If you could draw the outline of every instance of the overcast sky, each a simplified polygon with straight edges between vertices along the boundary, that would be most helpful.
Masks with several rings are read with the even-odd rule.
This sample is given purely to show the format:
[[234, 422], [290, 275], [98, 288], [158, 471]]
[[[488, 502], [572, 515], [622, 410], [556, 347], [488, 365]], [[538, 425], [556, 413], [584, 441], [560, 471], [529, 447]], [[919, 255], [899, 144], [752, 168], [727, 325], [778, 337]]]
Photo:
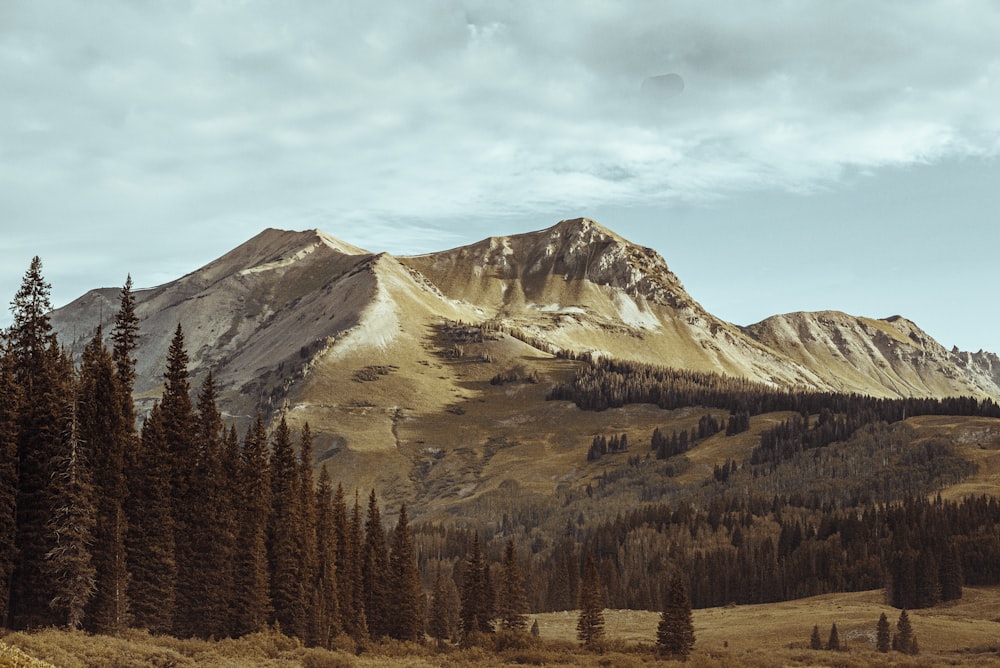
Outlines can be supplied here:
[[947, 347], [1000, 351], [1000, 261], [1000, 5], [991, 1], [728, 2], [307, 1], [0, 0], [0, 295], [10, 302], [33, 255], [40, 255], [58, 307], [93, 287], [120, 286], [130, 271], [138, 287], [172, 280], [219, 256], [267, 227], [323, 230], [356, 246], [402, 254], [440, 250], [494, 235], [541, 229], [567, 217], [587, 216], [662, 254], [695, 299], [721, 318], [745, 325], [782, 311], [836, 309], [870, 317], [909, 316]]

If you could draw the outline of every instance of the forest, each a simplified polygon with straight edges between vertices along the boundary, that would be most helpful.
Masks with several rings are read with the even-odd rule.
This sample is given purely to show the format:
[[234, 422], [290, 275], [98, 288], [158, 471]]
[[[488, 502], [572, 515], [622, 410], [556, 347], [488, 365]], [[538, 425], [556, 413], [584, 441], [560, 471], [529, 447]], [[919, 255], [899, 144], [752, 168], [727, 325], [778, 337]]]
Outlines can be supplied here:
[[[945, 500], [934, 493], [976, 472], [948, 437], [918, 438], [905, 419], [926, 414], [1000, 418], [997, 403], [971, 398], [899, 399], [779, 390], [742, 380], [604, 359], [584, 359], [573, 381], [552, 386], [548, 401], [573, 401], [583, 410], [601, 411], [634, 403], [704, 410], [695, 428], [678, 430], [666, 424], [642, 443], [613, 432], [581, 445], [580, 466], [606, 467], [593, 485], [559, 487], [554, 498], [484, 499], [467, 514], [491, 522], [419, 522], [419, 511], [402, 503], [390, 528], [376, 494], [332, 487], [326, 466], [315, 475], [308, 424], [294, 435], [280, 415], [269, 421], [260, 415], [244, 435], [222, 419], [211, 373], [197, 390], [189, 385], [183, 327], [178, 325], [167, 356], [163, 395], [147, 415], [137, 417], [132, 397], [139, 326], [129, 278], [110, 335], [98, 329], [76, 362], [51, 331], [49, 287], [36, 257], [12, 303], [13, 325], [4, 333], [0, 372], [0, 625], [10, 629], [69, 627], [110, 635], [134, 627], [181, 637], [237, 637], [273, 628], [318, 648], [379, 638], [452, 640], [528, 628], [528, 614], [582, 608], [652, 610], [775, 602], [829, 593], [884, 589], [887, 605], [913, 610], [961, 598], [964, 586], [1000, 584], [1000, 505], [993, 496]], [[696, 485], [679, 485], [688, 452], [709, 438], [736, 438], [749, 432], [752, 417], [773, 413], [787, 416], [760, 433], [746, 457], [727, 460]]]

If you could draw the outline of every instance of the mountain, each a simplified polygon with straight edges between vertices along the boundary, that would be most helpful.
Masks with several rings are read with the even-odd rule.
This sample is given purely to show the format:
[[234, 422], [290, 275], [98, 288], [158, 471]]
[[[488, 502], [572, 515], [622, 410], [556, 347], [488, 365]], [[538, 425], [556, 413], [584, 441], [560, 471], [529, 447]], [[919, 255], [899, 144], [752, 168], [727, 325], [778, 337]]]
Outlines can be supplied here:
[[[137, 401], [147, 408], [160, 395], [167, 348], [178, 323], [183, 327], [195, 388], [212, 369], [224, 412], [242, 428], [259, 409], [271, 417], [281, 410], [293, 426], [309, 421], [321, 459], [337, 457], [339, 478], [393, 479], [403, 486], [439, 484], [413, 471], [432, 466], [437, 447], [529, 442], [572, 469], [578, 435], [563, 436], [558, 427], [571, 423], [583, 434], [599, 431], [603, 422], [561, 402], [543, 402], [546, 387], [571, 376], [579, 363], [563, 358], [589, 353], [743, 377], [779, 386], [889, 396], [937, 396], [961, 394], [1000, 397], [1000, 360], [992, 353], [947, 351], [914, 324], [898, 316], [879, 321], [832, 312], [783, 314], [743, 328], [714, 317], [692, 298], [658, 253], [630, 242], [589, 219], [574, 219], [531, 233], [497, 237], [442, 252], [400, 258], [357, 248], [317, 230], [296, 232], [268, 229], [211, 263], [172, 282], [135, 293], [141, 333], [138, 355]], [[101, 319], [110, 333], [119, 290], [105, 288], [91, 291], [51, 315], [61, 342], [80, 352]], [[485, 463], [472, 457], [438, 479], [440, 484], [475, 481]], [[626, 427], [654, 427], [659, 415], [636, 407], [621, 415]], [[499, 375], [541, 380], [537, 385], [489, 383]], [[536, 460], [507, 452], [507, 467]], [[368, 454], [379, 453], [376, 471]]]

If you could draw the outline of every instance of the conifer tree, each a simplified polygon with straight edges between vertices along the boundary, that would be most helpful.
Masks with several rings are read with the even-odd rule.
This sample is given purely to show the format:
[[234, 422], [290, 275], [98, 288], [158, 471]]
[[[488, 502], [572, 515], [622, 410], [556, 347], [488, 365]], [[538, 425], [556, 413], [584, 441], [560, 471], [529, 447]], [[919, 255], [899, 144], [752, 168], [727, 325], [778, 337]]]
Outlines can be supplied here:
[[269, 560], [271, 603], [273, 607], [273, 620], [280, 624], [282, 631], [288, 635], [304, 639], [306, 634], [306, 606], [301, 568], [303, 559], [302, 545], [304, 530], [300, 505], [299, 472], [287, 423], [283, 416], [273, 434], [270, 465], [271, 483], [271, 511], [268, 528], [268, 556]]
[[268, 465], [267, 436], [262, 417], [259, 413], [245, 436], [238, 471], [238, 476], [241, 507], [237, 522], [237, 566], [235, 578], [233, 632], [237, 637], [261, 630], [267, 626], [271, 609], [269, 593], [269, 575], [267, 541], [271, 489]]
[[15, 383], [10, 357], [4, 349], [0, 349], [0, 628], [8, 626], [8, 620], [10, 585], [15, 565], [16, 499], [18, 482], [17, 429], [17, 418], [20, 401], [19, 389]]
[[489, 586], [487, 582], [488, 565], [482, 554], [478, 534], [473, 532], [464, 566], [460, 597], [460, 617], [463, 636], [468, 637], [475, 633], [493, 633], [492, 616]]
[[896, 627], [896, 632], [892, 640], [892, 649], [899, 652], [909, 654], [914, 654], [915, 638], [909, 617], [905, 609], [900, 612]]
[[362, 577], [364, 605], [369, 634], [375, 639], [389, 634], [389, 619], [387, 583], [388, 579], [388, 558], [385, 534], [374, 489], [370, 493], [365, 526], [365, 532], [362, 557]]
[[302, 525], [301, 544], [301, 561], [300, 570], [303, 587], [303, 597], [305, 613], [304, 639], [307, 645], [319, 645], [321, 617], [318, 587], [318, 549], [316, 492], [312, 468], [313, 464], [313, 441], [309, 425], [305, 422], [300, 433], [298, 490], [300, 495], [299, 504]]
[[657, 630], [657, 644], [663, 652], [686, 659], [692, 651], [695, 641], [693, 622], [689, 597], [680, 573], [674, 573], [669, 583]]
[[497, 599], [497, 615], [501, 629], [515, 631], [524, 631], [527, 627], [527, 603], [524, 591], [523, 580], [513, 539], [507, 541], [501, 568], [501, 579]]
[[61, 352], [49, 318], [51, 286], [43, 279], [41, 260], [35, 256], [11, 304], [12, 320], [7, 336], [14, 379], [21, 392], [17, 424], [17, 449], [18, 477], [15, 518], [16, 561], [10, 589], [10, 625], [14, 628], [31, 628], [61, 623], [49, 605], [56, 594], [51, 575], [44, 568], [46, 554], [56, 547], [55, 538], [48, 528], [54, 509], [51, 482], [64, 450], [65, 406], [71, 390], [67, 382], [72, 374], [71, 363]]
[[814, 650], [821, 650], [823, 646], [819, 629], [818, 625], [814, 625], [810, 639], [810, 648]]
[[203, 383], [198, 396], [195, 440], [195, 467], [190, 479], [191, 485], [188, 496], [189, 503], [202, 508], [201, 521], [189, 527], [192, 557], [199, 566], [185, 581], [191, 587], [180, 600], [188, 607], [176, 630], [183, 636], [226, 637], [231, 633], [230, 622], [229, 595], [233, 587], [233, 560], [235, 556], [235, 537], [232, 530], [233, 518], [232, 493], [226, 490], [231, 483], [231, 473], [224, 468], [226, 433], [217, 404], [217, 391], [211, 371]]
[[127, 548], [127, 561], [131, 575], [130, 586], [130, 603], [131, 625], [157, 633], [171, 633], [176, 599], [175, 529], [170, 484], [170, 465], [160, 406], [156, 403], [143, 423], [136, 457], [132, 458], [128, 477], [129, 495], [126, 506], [128, 515]]
[[333, 502], [333, 491], [328, 469], [324, 464], [320, 474], [319, 484], [315, 495], [317, 554], [314, 590], [316, 594], [316, 623], [314, 643], [319, 646], [329, 648], [341, 629], [338, 586], [336, 533]]
[[428, 617], [427, 631], [429, 636], [440, 642], [450, 639], [449, 609], [448, 592], [439, 561], [436, 568], [434, 586], [431, 598]]
[[876, 629], [876, 646], [878, 652], [885, 653], [889, 652], [891, 645], [891, 631], [889, 622], [885, 613], [881, 613]]
[[163, 436], [167, 448], [171, 490], [172, 509], [174, 524], [175, 558], [177, 568], [176, 585], [176, 602], [174, 631], [182, 635], [190, 635], [193, 622], [190, 618], [199, 592], [199, 562], [195, 544], [198, 525], [202, 522], [204, 510], [199, 501], [195, 488], [195, 479], [198, 463], [196, 444], [196, 422], [191, 398], [188, 368], [189, 359], [185, 348], [182, 327], [179, 323], [167, 352], [167, 367], [165, 373], [165, 386], [160, 405]]
[[838, 651], [841, 649], [841, 645], [839, 637], [839, 633], [835, 622], [833, 623], [830, 632], [828, 640], [826, 645], [826, 649], [832, 651]]
[[338, 604], [342, 629], [348, 635], [358, 640], [365, 634], [359, 630], [359, 616], [361, 611], [357, 610], [355, 602], [360, 600], [360, 561], [357, 556], [358, 545], [357, 540], [352, 531], [352, 524], [348, 514], [343, 486], [339, 483], [333, 499], [333, 515], [334, 543], [336, 551], [336, 564]]
[[590, 648], [596, 647], [603, 640], [604, 632], [603, 600], [598, 570], [592, 554], [588, 552], [585, 565], [583, 578], [581, 582], [579, 604], [580, 610], [577, 625], [577, 638], [585, 647]]
[[95, 590], [95, 572], [91, 552], [95, 519], [94, 493], [84, 445], [80, 438], [76, 396], [67, 398], [68, 416], [65, 439], [65, 450], [59, 458], [52, 481], [53, 513], [47, 525], [55, 540], [55, 544], [45, 556], [44, 570], [50, 575], [54, 591], [50, 606], [57, 612], [60, 623], [71, 629], [78, 629], [83, 623], [85, 608]]
[[84, 349], [80, 371], [80, 385], [78, 395], [80, 439], [86, 446], [94, 494], [94, 504], [96, 512], [92, 552], [95, 575], [95, 590], [86, 610], [86, 629], [105, 634], [116, 634], [126, 628], [128, 607], [127, 593], [129, 576], [126, 561], [126, 542], [127, 526], [125, 512], [127, 489], [125, 474], [126, 449], [133, 427], [125, 421], [132, 419], [133, 410], [126, 410], [126, 404], [131, 405], [131, 397], [125, 397], [118, 381], [112, 356], [102, 341], [102, 330], [99, 325], [94, 337]]
[[364, 595], [364, 580], [362, 570], [363, 563], [362, 554], [364, 539], [362, 512], [358, 493], [355, 490], [355, 499], [348, 528], [348, 537], [346, 542], [348, 546], [348, 552], [351, 556], [344, 571], [345, 577], [341, 578], [340, 583], [349, 589], [351, 615], [349, 619], [346, 613], [342, 612], [342, 619], [345, 625], [345, 629], [356, 641], [360, 641], [368, 637], [369, 631]]
[[390, 615], [387, 634], [394, 639], [409, 641], [422, 641], [424, 636], [424, 594], [420, 579], [415, 548], [409, 526], [406, 504], [401, 505], [399, 520], [393, 532], [388, 567], [388, 593]]

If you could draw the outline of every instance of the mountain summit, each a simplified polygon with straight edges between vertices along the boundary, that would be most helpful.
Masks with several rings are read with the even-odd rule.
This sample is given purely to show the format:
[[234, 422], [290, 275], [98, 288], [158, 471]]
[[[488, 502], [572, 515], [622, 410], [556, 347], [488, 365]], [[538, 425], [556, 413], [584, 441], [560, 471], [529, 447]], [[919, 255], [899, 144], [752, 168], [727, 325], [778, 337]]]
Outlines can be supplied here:
[[[562, 353], [608, 356], [698, 371], [712, 371], [780, 386], [887, 396], [1000, 395], [1000, 362], [993, 354], [947, 351], [910, 321], [899, 317], [877, 320], [833, 312], [780, 314], [744, 329], [713, 316], [692, 298], [658, 252], [632, 243], [590, 219], [578, 217], [536, 232], [494, 237], [442, 252], [402, 257], [360, 249], [317, 230], [297, 232], [268, 229], [208, 265], [167, 284], [135, 293], [141, 330], [136, 385], [139, 401], [159, 397], [167, 347], [178, 322], [182, 324], [195, 384], [210, 368], [220, 389], [221, 404], [228, 414], [244, 421], [257, 412], [286, 411], [338, 446], [360, 451], [394, 448], [407, 421], [438, 413], [482, 395], [492, 376], [529, 366], [545, 371], [544, 361]], [[53, 324], [61, 340], [80, 351], [104, 313], [107, 332], [117, 304], [117, 290], [99, 288], [53, 313]]]

